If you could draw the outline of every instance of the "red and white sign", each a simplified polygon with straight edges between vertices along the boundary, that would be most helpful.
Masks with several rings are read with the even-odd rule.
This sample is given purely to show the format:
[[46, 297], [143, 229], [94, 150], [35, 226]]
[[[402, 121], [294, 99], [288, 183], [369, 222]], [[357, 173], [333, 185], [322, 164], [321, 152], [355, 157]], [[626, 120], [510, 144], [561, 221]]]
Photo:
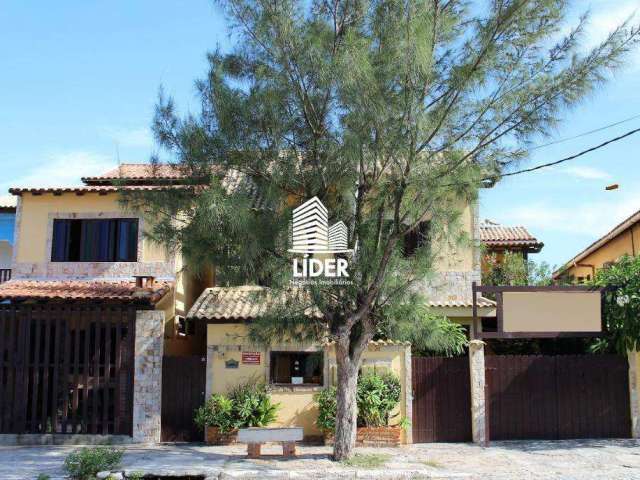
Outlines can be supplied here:
[[245, 364], [259, 365], [260, 363], [260, 359], [261, 355], [260, 352], [242, 352], [242, 363]]

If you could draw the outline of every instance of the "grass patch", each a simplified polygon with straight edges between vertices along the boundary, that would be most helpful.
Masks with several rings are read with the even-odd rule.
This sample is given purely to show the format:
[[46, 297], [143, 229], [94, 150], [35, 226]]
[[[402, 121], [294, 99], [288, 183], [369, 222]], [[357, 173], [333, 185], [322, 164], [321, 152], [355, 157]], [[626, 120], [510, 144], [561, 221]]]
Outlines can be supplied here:
[[341, 463], [345, 466], [360, 468], [375, 468], [383, 466], [389, 459], [391, 455], [385, 454], [355, 454], [352, 458], [344, 461]]
[[422, 462], [425, 465], [435, 468], [442, 468], [443, 465], [437, 461], [435, 460], [427, 460]]

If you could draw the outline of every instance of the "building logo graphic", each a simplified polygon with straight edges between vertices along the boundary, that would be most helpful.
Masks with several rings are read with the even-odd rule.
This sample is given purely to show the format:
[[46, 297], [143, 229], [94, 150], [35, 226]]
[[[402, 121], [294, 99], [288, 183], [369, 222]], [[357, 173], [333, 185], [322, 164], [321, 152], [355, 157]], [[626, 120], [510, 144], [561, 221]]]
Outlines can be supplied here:
[[292, 248], [288, 251], [296, 253], [348, 253], [352, 251], [347, 248], [348, 236], [348, 230], [344, 222], [340, 221], [328, 227], [328, 210], [317, 197], [313, 198], [293, 210], [292, 241]]
[[349, 283], [348, 262], [344, 255], [351, 253], [353, 249], [348, 249], [348, 227], [341, 221], [329, 226], [327, 209], [317, 197], [316, 196], [294, 209], [291, 236], [292, 247], [288, 252], [303, 254], [303, 259], [293, 258], [293, 277], [298, 282], [309, 282], [308, 278], [323, 277], [330, 283]]

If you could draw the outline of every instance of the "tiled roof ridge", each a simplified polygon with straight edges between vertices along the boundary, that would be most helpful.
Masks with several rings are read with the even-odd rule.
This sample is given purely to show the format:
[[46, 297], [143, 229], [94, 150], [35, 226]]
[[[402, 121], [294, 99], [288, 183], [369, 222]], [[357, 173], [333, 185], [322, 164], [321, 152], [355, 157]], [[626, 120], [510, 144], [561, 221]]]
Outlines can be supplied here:
[[155, 304], [171, 290], [173, 283], [168, 281], [156, 281], [151, 286], [137, 287], [134, 281], [126, 280], [80, 279], [45, 280], [25, 279], [13, 279], [0, 285], [0, 299], [49, 299], [72, 300], [117, 300]]

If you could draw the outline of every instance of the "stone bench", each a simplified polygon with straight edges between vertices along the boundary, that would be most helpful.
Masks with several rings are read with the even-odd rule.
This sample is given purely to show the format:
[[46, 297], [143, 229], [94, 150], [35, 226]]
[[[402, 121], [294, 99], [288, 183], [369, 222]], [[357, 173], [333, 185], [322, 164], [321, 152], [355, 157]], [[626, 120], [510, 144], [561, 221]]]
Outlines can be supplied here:
[[261, 447], [263, 443], [270, 442], [274, 442], [281, 443], [283, 447], [283, 455], [286, 457], [292, 457], [296, 455], [296, 446], [295, 442], [303, 440], [303, 428], [299, 427], [287, 428], [263, 428], [258, 427], [254, 428], [238, 429], [237, 441], [243, 443], [247, 443], [247, 452], [248, 458], [259, 458], [261, 454]]

